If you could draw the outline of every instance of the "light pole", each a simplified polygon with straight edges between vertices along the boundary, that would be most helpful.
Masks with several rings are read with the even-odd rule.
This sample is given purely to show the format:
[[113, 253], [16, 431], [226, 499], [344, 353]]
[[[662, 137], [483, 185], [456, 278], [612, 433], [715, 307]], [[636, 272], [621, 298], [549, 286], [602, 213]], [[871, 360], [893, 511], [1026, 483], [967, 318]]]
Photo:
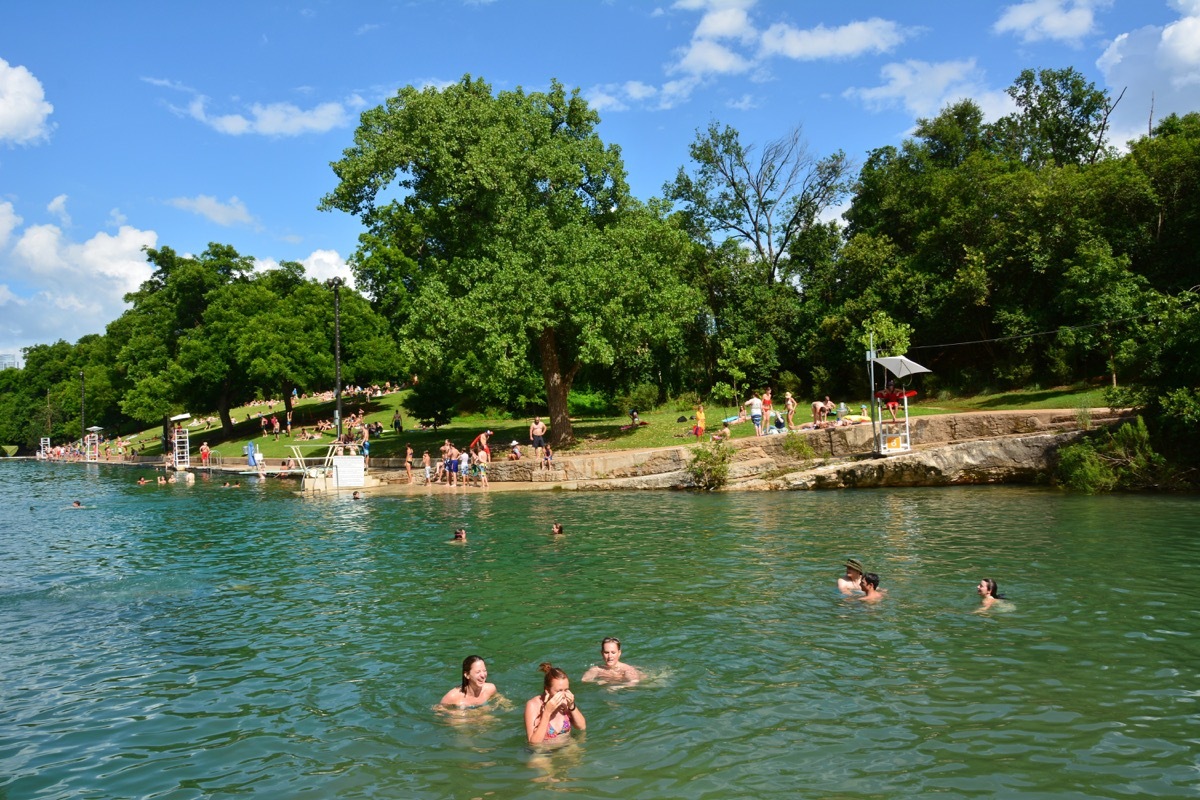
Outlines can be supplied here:
[[340, 359], [340, 289], [344, 282], [339, 276], [329, 280], [327, 284], [332, 288], [334, 295], [335, 327], [335, 396], [336, 404], [335, 417], [337, 438], [340, 443], [342, 436], [342, 405]]
[[85, 380], [84, 371], [80, 370], [79, 375], [81, 382], [81, 409], [80, 413], [81, 419], [81, 444], [85, 452], [86, 459], [86, 438], [85, 415]]

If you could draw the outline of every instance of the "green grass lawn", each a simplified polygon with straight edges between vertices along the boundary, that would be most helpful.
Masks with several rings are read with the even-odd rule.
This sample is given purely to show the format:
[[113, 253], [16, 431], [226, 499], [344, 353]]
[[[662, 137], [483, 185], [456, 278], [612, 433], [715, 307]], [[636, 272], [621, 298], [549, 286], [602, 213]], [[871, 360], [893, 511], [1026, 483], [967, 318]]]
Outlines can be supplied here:
[[[398, 434], [391, 430], [392, 415], [407, 395], [406, 391], [377, 398], [343, 397], [344, 414], [365, 410], [367, 422], [383, 424], [385, 435], [372, 439], [372, 457], [403, 458], [406, 443], [413, 445], [416, 463], [427, 448], [433, 456], [446, 438], [463, 448], [483, 430], [495, 431], [491, 439], [494, 457], [500, 457], [513, 439], [527, 447], [530, 419], [495, 418], [477, 414], [462, 414], [437, 430], [418, 430], [408, 412], [402, 409], [406, 431]], [[571, 452], [663, 447], [694, 443], [696, 438], [690, 434], [692, 410], [675, 410], [670, 404], [662, 409], [639, 414], [645, 425], [630, 429], [628, 417], [585, 417], [572, 420], [577, 443]], [[925, 399], [919, 396], [910, 401], [910, 416], [918, 416], [979, 411], [1061, 408], [1104, 407], [1103, 389], [1077, 386], [1040, 390], [1015, 391], [958, 398]], [[220, 427], [205, 431], [198, 427], [189, 428], [193, 453], [204, 440], [228, 462], [242, 460], [244, 446], [252, 440], [267, 458], [285, 458], [291, 455], [289, 444], [302, 444], [306, 453], [324, 454], [323, 444], [333, 440], [329, 434], [319, 441], [304, 442], [284, 437], [262, 436], [257, 413], [271, 414], [267, 406], [244, 406], [232, 411], [236, 430], [232, 439], [222, 441]], [[297, 435], [304, 426], [311, 430], [318, 420], [333, 420], [334, 402], [307, 399], [295, 403], [293, 430]], [[722, 418], [736, 414], [736, 409], [709, 405], [706, 409], [709, 433], [720, 429]], [[150, 428], [138, 435], [138, 441], [147, 441], [146, 455], [159, 454], [158, 428]], [[755, 435], [749, 422], [732, 425], [734, 439]], [[794, 417], [798, 424], [812, 420], [809, 407], [802, 403]], [[846, 400], [846, 404], [856, 413], [865, 399]], [[273, 411], [283, 419], [282, 407], [277, 405]]]

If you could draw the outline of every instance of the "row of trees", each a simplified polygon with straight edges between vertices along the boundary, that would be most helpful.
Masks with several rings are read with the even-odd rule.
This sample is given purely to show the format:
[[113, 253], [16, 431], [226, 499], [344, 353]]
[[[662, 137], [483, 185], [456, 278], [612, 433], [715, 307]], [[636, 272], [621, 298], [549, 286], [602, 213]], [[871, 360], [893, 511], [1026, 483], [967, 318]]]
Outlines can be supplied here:
[[[919, 123], [908, 141], [871, 152], [856, 179], [845, 154], [813, 155], [797, 131], [757, 149], [717, 122], [697, 134], [689, 163], [664, 189], [664, 199], [643, 204], [629, 196], [618, 150], [598, 139], [596, 114], [556, 82], [548, 93], [499, 92], [471, 77], [445, 89], [408, 89], [364, 115], [352, 146], [333, 167], [340, 183], [321, 205], [357, 215], [366, 227], [354, 263], [360, 283], [399, 332], [406, 358], [444, 395], [463, 390], [482, 402], [513, 408], [548, 401], [556, 437], [570, 439], [567, 394], [578, 385], [613, 393], [648, 382], [663, 396], [688, 391], [734, 398], [749, 384], [824, 393], [864, 391], [862, 357], [869, 335], [886, 351], [911, 351], [935, 369], [939, 386], [967, 390], [1070, 381], [1104, 375], [1161, 384], [1170, 367], [1160, 351], [1168, 321], [1192, 318], [1200, 199], [1200, 116], [1169, 117], [1120, 155], [1106, 141], [1113, 101], [1074, 70], [1024, 71], [1009, 90], [1017, 110], [989, 125], [974, 102], [962, 101]], [[848, 225], [820, 221], [824, 212], [849, 198]]]
[[[108, 326], [105, 334], [86, 336], [74, 345], [62, 341], [25, 349], [25, 369], [0, 371], [0, 440], [34, 447], [42, 435], [60, 441], [80, 438], [82, 401], [88, 425], [96, 424], [111, 432], [159, 422], [180, 411], [217, 412], [226, 437], [234, 432], [230, 410], [260, 397], [281, 397], [290, 410], [293, 389], [308, 391], [332, 387], [334, 370], [334, 304], [331, 287], [306, 278], [302, 264], [285, 262], [275, 269], [255, 274], [252, 260], [226, 245], [212, 244], [200, 256], [184, 257], [167, 247], [145, 251], [155, 269], [150, 279], [126, 298], [132, 307]], [[357, 293], [341, 292], [342, 371], [348, 383], [392, 379], [401, 374], [398, 350], [385, 320]]]
[[[843, 153], [810, 153], [798, 129], [762, 147], [743, 142], [737, 131], [716, 122], [696, 134], [689, 160], [659, 198], [644, 202], [630, 196], [619, 148], [599, 139], [597, 113], [555, 81], [547, 92], [499, 91], [471, 76], [443, 89], [409, 87], [363, 115], [352, 145], [332, 166], [338, 182], [319, 207], [356, 215], [365, 228], [351, 265], [370, 305], [348, 295], [347, 312], [360, 320], [361, 347], [347, 340], [352, 375], [418, 374], [422, 417], [460, 401], [521, 411], [548, 407], [555, 439], [572, 439], [568, 401], [573, 390], [611, 396], [649, 385], [661, 397], [689, 392], [733, 400], [749, 386], [772, 386], [810, 394], [865, 393], [862, 359], [870, 335], [882, 351], [909, 352], [936, 371], [924, 387], [964, 390], [1050, 384], [1102, 376], [1177, 420], [1200, 418], [1196, 286], [1200, 207], [1200, 114], [1167, 117], [1120, 153], [1107, 142], [1108, 119], [1115, 102], [1073, 70], [1024, 71], [1009, 90], [1017, 110], [991, 124], [969, 99], [919, 122], [909, 140], [871, 152], [858, 172]], [[112, 410], [149, 421], [173, 405], [227, 409], [251, 394], [331, 384], [328, 292], [290, 265], [257, 277], [233, 250], [215, 245], [198, 258], [182, 259], [168, 249], [147, 252], [157, 271], [105, 337], [81, 341], [69, 357], [105, 374], [88, 380], [88, 395], [110, 386]], [[49, 385], [30, 383], [23, 397], [68, 403], [74, 361]], [[821, 218], [849, 199], [845, 225]]]

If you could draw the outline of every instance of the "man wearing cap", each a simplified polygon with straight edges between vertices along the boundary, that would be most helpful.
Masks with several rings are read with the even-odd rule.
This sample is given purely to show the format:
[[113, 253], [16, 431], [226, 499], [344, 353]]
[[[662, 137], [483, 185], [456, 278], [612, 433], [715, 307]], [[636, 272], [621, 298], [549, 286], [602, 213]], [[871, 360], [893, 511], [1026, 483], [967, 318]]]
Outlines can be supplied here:
[[849, 595], [863, 591], [860, 587], [861, 578], [864, 573], [863, 565], [856, 559], [847, 559], [844, 563], [846, 570], [845, 575], [837, 580], [838, 590], [845, 595]]

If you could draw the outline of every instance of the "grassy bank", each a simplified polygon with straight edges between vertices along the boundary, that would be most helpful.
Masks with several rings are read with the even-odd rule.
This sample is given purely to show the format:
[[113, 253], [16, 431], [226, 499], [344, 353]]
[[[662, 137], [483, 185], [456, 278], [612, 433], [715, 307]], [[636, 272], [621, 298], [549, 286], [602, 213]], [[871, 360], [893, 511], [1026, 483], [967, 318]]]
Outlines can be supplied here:
[[[384, 425], [384, 436], [372, 439], [372, 457], [403, 457], [406, 444], [412, 444], [417, 461], [426, 448], [433, 454], [447, 437], [462, 448], [483, 430], [493, 430], [493, 454], [503, 450], [513, 439], [527, 446], [530, 420], [462, 413], [437, 430], [419, 430], [403, 405], [406, 391], [377, 398], [342, 398], [345, 414], [364, 410], [368, 422]], [[630, 429], [628, 416], [573, 418], [577, 443], [571, 451], [595, 451], [663, 447], [694, 442], [696, 438], [690, 434], [692, 409], [677, 409], [670, 404], [660, 409], [639, 414], [645, 425]], [[1078, 386], [960, 397], [917, 398], [910, 406], [911, 417], [979, 411], [1061, 408], [1072, 409], [1104, 406], [1102, 389]], [[241, 460], [244, 447], [252, 440], [267, 458], [287, 458], [290, 444], [303, 444], [306, 452], [318, 453], [333, 438], [329, 434], [314, 442], [262, 435], [257, 414], [271, 415], [272, 411], [263, 404], [234, 409], [235, 428], [233, 437], [224, 441], [219, 427], [204, 431], [200, 425], [189, 429], [194, 452], [204, 440], [227, 460]], [[293, 432], [297, 437], [303, 427], [312, 430], [318, 420], [333, 420], [334, 402], [309, 398], [295, 403]], [[735, 414], [737, 409], [706, 406], [709, 432], [720, 428], [722, 418]], [[157, 427], [140, 432], [136, 441], [146, 443], [146, 454], [160, 453]], [[401, 408], [405, 429], [403, 433], [392, 432], [391, 421], [396, 408]], [[746, 423], [733, 426], [734, 439], [753, 436], [753, 427]], [[794, 416], [797, 423], [811, 421], [810, 408], [803, 403]], [[863, 401], [845, 401], [854, 412]], [[274, 412], [283, 418], [282, 407], [276, 404]]]

